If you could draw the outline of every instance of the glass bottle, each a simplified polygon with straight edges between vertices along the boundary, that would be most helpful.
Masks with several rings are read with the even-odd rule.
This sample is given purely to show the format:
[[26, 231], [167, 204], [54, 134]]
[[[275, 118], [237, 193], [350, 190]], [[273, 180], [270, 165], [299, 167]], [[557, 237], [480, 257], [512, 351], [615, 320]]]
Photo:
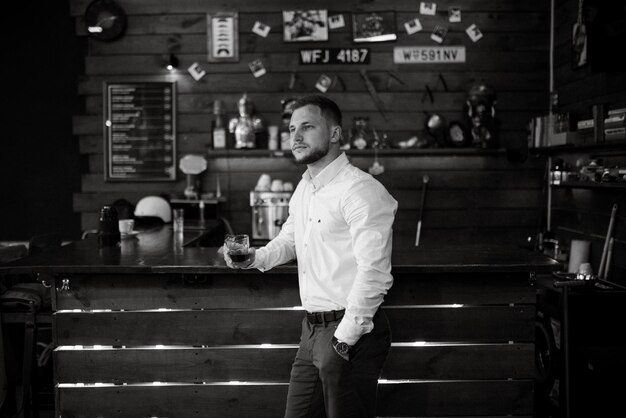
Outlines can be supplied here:
[[111, 206], [103, 206], [100, 212], [99, 224], [98, 239], [99, 247], [115, 247], [121, 242], [121, 236], [119, 230], [117, 210]]
[[220, 100], [216, 100], [214, 103], [213, 113], [214, 117], [212, 132], [213, 144], [213, 148], [218, 149], [222, 149], [226, 148], [226, 130], [223, 118], [223, 105]]
[[371, 134], [369, 130], [369, 118], [365, 117], [354, 117], [354, 125], [352, 130], [352, 134], [351, 138], [353, 147], [360, 150], [368, 148], [372, 144], [372, 139]]

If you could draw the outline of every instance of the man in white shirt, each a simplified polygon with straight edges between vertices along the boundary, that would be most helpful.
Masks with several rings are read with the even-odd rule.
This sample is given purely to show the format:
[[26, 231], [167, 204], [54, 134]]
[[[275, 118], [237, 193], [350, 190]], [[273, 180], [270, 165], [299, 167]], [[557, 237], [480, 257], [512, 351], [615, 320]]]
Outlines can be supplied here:
[[382, 185], [369, 174], [351, 165], [346, 156], [340, 149], [342, 113], [333, 101], [320, 95], [314, 95], [297, 99], [290, 123], [290, 140], [295, 161], [308, 166], [290, 200], [289, 216], [277, 237], [260, 249], [251, 248], [249, 260], [235, 264], [225, 251], [224, 258], [231, 268], [256, 268], [263, 272], [297, 258], [301, 302], [307, 313], [303, 319], [301, 341], [291, 373], [285, 417], [326, 417], [331, 418], [374, 417], [378, 379], [390, 347], [390, 331], [386, 316], [378, 309], [393, 282], [391, 273], [392, 225], [398, 204]]

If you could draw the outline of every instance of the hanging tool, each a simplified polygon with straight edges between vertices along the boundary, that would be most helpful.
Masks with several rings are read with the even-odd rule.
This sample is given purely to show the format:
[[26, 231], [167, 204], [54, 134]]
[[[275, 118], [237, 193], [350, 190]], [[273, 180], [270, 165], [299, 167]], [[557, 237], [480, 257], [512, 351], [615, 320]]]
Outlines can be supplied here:
[[443, 85], [444, 91], [448, 92], [448, 86], [446, 81], [441, 73], [439, 73], [437, 82], [435, 85], [434, 89], [431, 89], [429, 85], [427, 84], [424, 85], [426, 91], [422, 94], [421, 103], [424, 103], [426, 96], [427, 94], [428, 96], [431, 104], [434, 104], [434, 99], [433, 90], [437, 90], [438, 87], [440, 83]]
[[386, 70], [387, 76], [388, 75], [386, 84], [387, 90], [391, 90], [392, 81], [394, 80], [398, 82], [400, 84], [404, 86], [405, 84], [403, 80], [394, 72], [390, 70]]
[[614, 243], [614, 239], [612, 236], [609, 241], [609, 244], [607, 256], [606, 265], [602, 279], [606, 280], [608, 278], [611, 264], [613, 251]]
[[609, 246], [609, 242], [612, 237], [613, 233], [614, 226], [616, 214], [617, 213], [618, 205], [614, 203], [612, 210], [608, 229], [602, 254], [598, 275], [599, 278], [605, 278], [605, 270], [607, 267], [607, 257]]
[[416, 237], [415, 246], [419, 245], [423, 215], [424, 211], [427, 186], [429, 182], [429, 175], [424, 175], [422, 179], [422, 188], [421, 203], [418, 220], [417, 225]]
[[383, 117], [386, 121], [390, 121], [385, 109], [384, 103], [379, 96], [373, 84], [367, 75], [366, 71], [362, 69], [360, 72], [361, 75], [364, 80], [366, 87], [376, 106]]
[[426, 85], [425, 83], [425, 87], [426, 91], [423, 94], [421, 99], [421, 103], [424, 103], [426, 95], [427, 94], [430, 100], [430, 103], [433, 104], [434, 102], [434, 97], [432, 91], [427, 83]]

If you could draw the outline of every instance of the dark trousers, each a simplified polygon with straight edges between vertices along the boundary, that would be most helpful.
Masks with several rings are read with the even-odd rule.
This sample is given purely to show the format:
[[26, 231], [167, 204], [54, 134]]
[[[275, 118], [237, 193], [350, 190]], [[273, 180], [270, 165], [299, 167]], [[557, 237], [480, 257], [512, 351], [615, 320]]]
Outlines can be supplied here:
[[376, 406], [377, 383], [385, 360], [389, 352], [391, 340], [388, 319], [380, 308], [373, 319], [374, 328], [370, 333], [363, 335], [350, 351], [349, 361], [345, 360], [336, 353], [331, 343], [331, 339], [340, 321], [327, 322], [323, 324], [310, 324], [306, 317], [302, 320], [302, 331], [299, 349], [292, 367], [286, 407], [285, 418], [369, 418], [375, 416]]

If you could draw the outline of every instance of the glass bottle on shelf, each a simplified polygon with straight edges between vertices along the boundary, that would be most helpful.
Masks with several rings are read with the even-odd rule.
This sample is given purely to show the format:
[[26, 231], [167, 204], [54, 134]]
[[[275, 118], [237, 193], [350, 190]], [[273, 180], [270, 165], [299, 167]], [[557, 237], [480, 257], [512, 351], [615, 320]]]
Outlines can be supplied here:
[[215, 100], [213, 110], [214, 118], [212, 131], [213, 145], [213, 149], [226, 149], [226, 138], [227, 140], [226, 130], [223, 118], [223, 103], [219, 100]]
[[367, 148], [371, 146], [372, 140], [371, 133], [369, 127], [369, 118], [365, 117], [355, 117], [352, 132], [351, 138], [352, 146], [357, 149], [362, 150]]
[[292, 113], [293, 113], [293, 107], [296, 101], [296, 98], [288, 98], [281, 100], [282, 111], [281, 118], [281, 124], [279, 129], [280, 150], [291, 150], [289, 126]]

